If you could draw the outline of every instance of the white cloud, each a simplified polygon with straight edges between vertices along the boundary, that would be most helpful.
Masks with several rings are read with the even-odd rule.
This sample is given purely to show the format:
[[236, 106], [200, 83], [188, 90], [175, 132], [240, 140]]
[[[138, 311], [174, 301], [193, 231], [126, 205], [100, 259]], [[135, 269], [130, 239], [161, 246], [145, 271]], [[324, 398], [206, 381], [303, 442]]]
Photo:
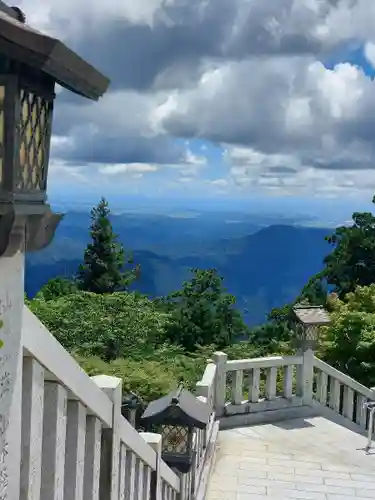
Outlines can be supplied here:
[[[21, 0], [19, 4], [31, 23], [60, 37], [109, 76], [112, 80], [110, 91], [99, 103], [71, 100], [64, 91], [58, 98], [52, 155], [56, 168], [55, 174], [82, 177], [89, 170], [107, 179], [123, 176], [139, 177], [157, 171], [166, 177], [179, 175], [181, 182], [195, 187], [208, 173], [205, 186], [229, 191], [261, 189], [288, 193], [319, 193], [326, 195], [375, 189], [374, 167], [375, 163], [375, 84], [358, 68], [346, 63], [329, 70], [320, 62], [332, 49], [343, 52], [343, 47], [357, 47], [363, 42], [366, 59], [375, 67], [375, 0], [369, 0], [146, 0], [90, 0], [55, 2], [53, 6], [41, 0]], [[208, 151], [203, 149], [197, 154], [181, 138], [210, 140], [226, 149], [227, 174], [212, 175], [213, 165], [207, 162]]]
[[114, 176], [124, 174], [140, 174], [158, 171], [159, 167], [157, 165], [153, 165], [144, 163], [135, 163], [131, 164], [122, 164], [104, 165], [99, 168], [99, 173], [106, 175]]

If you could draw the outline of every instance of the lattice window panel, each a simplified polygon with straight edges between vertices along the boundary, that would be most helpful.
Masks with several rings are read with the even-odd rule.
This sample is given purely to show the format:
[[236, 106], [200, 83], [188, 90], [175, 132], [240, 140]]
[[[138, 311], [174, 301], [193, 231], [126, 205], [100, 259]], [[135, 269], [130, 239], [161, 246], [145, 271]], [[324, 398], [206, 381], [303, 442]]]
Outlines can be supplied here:
[[188, 450], [188, 439], [189, 437], [188, 432], [189, 432], [187, 427], [175, 425], [162, 425], [162, 441], [163, 453], [174, 454], [186, 454]]
[[5, 88], [4, 86], [0, 86], [0, 184], [1, 184], [3, 177], [4, 154], [4, 125], [5, 127], [4, 118], [4, 108], [5, 92]]
[[314, 341], [317, 339], [318, 333], [318, 329], [319, 327], [315, 325], [307, 325], [304, 330], [304, 339], [307, 341]]
[[46, 166], [46, 149], [48, 145], [50, 125], [52, 103], [39, 96], [21, 89], [21, 94], [20, 105], [21, 109], [20, 132], [19, 142], [20, 148], [19, 156], [20, 164], [20, 172], [17, 181], [17, 189], [24, 191], [32, 191], [45, 189]]

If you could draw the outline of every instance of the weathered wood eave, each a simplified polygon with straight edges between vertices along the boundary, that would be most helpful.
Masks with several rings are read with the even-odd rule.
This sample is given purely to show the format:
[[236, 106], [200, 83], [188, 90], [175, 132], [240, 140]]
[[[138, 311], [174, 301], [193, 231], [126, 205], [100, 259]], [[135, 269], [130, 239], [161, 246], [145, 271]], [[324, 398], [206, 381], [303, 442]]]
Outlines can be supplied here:
[[75, 93], [96, 101], [106, 92], [110, 82], [106, 77], [60, 41], [34, 30], [6, 13], [3, 8], [0, 8], [0, 51], [8, 57], [19, 61], [35, 68], [51, 76], [57, 83]]

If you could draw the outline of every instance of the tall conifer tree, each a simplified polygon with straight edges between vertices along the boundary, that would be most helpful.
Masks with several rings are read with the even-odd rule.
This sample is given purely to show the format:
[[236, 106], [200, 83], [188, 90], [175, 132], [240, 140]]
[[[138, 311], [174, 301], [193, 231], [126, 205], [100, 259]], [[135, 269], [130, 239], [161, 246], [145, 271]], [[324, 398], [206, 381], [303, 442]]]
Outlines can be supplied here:
[[125, 265], [133, 263], [132, 258], [126, 255], [123, 246], [118, 241], [118, 235], [114, 233], [110, 217], [110, 209], [108, 203], [105, 198], [101, 198], [97, 206], [92, 209], [91, 214], [91, 218], [92, 222], [90, 228], [91, 243], [87, 245], [84, 255], [84, 263], [80, 265], [76, 278], [77, 284], [80, 290], [88, 291], [99, 294], [110, 293], [127, 289], [136, 276], [138, 269], [126, 270]]

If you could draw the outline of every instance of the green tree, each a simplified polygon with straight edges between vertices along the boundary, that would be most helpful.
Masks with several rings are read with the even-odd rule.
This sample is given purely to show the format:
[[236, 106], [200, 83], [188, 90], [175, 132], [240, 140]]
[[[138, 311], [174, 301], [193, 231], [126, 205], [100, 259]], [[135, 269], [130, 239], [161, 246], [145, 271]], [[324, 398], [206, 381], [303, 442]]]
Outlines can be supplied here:
[[214, 269], [205, 270], [193, 269], [191, 280], [184, 282], [181, 290], [169, 295], [164, 302], [166, 303], [171, 315], [171, 321], [167, 328], [167, 332], [170, 340], [181, 345], [190, 352], [194, 350], [200, 345], [215, 344], [219, 349], [231, 344], [237, 337], [248, 334], [248, 329], [243, 320], [239, 311], [234, 308], [235, 302], [235, 297], [227, 293], [223, 286], [223, 280]]
[[[324, 260], [325, 268], [321, 274], [334, 289], [341, 298], [346, 294], [355, 290], [356, 286], [365, 286], [375, 283], [375, 216], [371, 213], [361, 213], [355, 212], [352, 217], [354, 223], [349, 227], [342, 226], [337, 228], [333, 234], [325, 239], [333, 246], [333, 251]], [[375, 196], [371, 202], [375, 203]]]
[[321, 345], [318, 351], [318, 355], [337, 368], [363, 384], [370, 387], [375, 385], [375, 284], [365, 287], [357, 287], [354, 292], [347, 294], [342, 301], [335, 295], [331, 295], [329, 299], [331, 314], [331, 325], [322, 329], [321, 340]]
[[84, 263], [80, 266], [76, 277], [77, 285], [80, 290], [101, 294], [106, 293], [111, 293], [127, 289], [137, 276], [139, 271], [139, 267], [129, 270], [125, 269], [125, 265], [134, 263], [131, 256], [127, 256], [123, 247], [118, 241], [118, 236], [114, 233], [110, 219], [110, 209], [106, 200], [102, 198], [97, 206], [92, 209], [91, 214], [92, 223], [90, 227], [91, 243], [88, 244], [84, 254]]
[[56, 299], [57, 298], [75, 293], [77, 292], [77, 287], [76, 283], [71, 280], [64, 278], [58, 277], [50, 280], [43, 286], [37, 294], [36, 297], [47, 301]]
[[296, 302], [300, 302], [304, 301], [310, 305], [321, 306], [325, 306], [327, 301], [328, 293], [326, 280], [319, 274], [310, 279], [308, 283], [304, 287], [301, 292], [300, 296], [297, 298]]
[[293, 309], [294, 305], [304, 303], [307, 305], [317, 305], [327, 307], [327, 288], [324, 280], [319, 274], [310, 279], [306, 286], [302, 290], [299, 296], [292, 302], [281, 307], [272, 309], [268, 315], [268, 322], [255, 329], [253, 332], [254, 341], [263, 344], [268, 344], [270, 348], [280, 346], [287, 342], [290, 342], [293, 335], [295, 316]]

